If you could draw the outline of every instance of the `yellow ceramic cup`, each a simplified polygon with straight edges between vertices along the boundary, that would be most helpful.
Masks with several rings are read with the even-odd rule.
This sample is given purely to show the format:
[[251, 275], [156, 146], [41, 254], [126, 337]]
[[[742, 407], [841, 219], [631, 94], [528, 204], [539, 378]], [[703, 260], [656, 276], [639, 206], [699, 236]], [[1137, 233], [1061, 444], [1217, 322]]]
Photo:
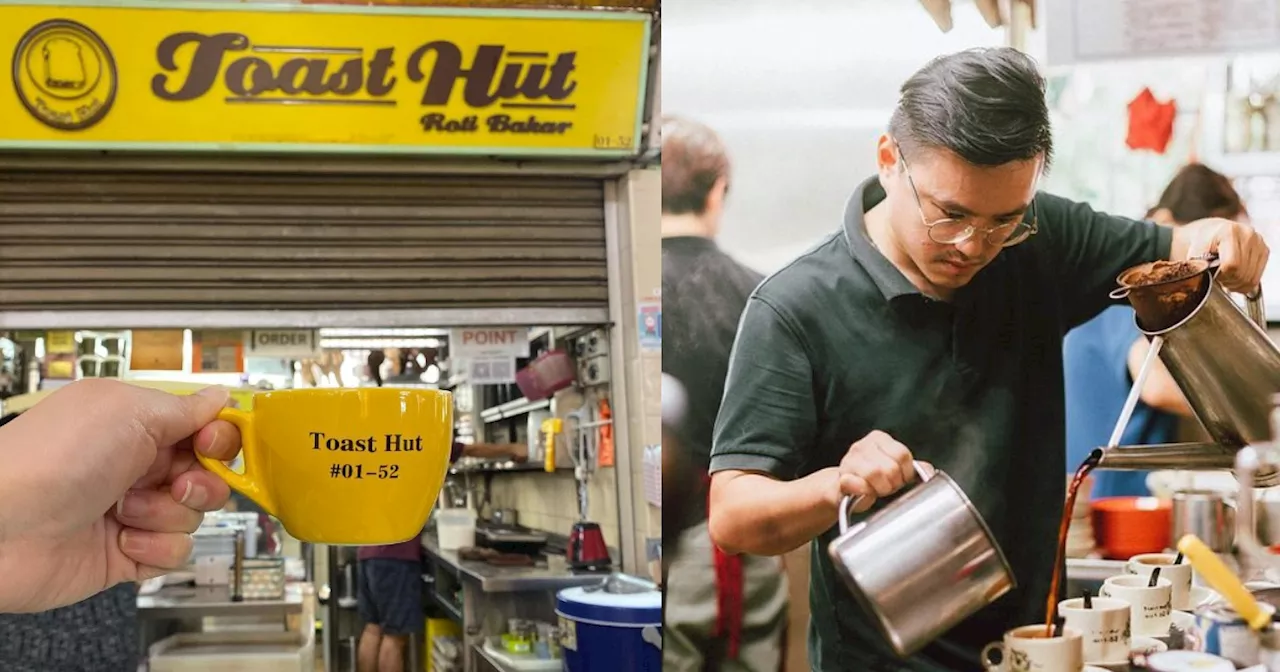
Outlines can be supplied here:
[[370, 388], [366, 389], [312, 389], [255, 393], [252, 412], [226, 408], [218, 416], [241, 429], [244, 474], [235, 473], [220, 461], [199, 455], [200, 463], [282, 522], [291, 535], [304, 542], [346, 545], [380, 545], [405, 541], [421, 533], [445, 479], [452, 445], [453, 413], [451, 393], [433, 390]]

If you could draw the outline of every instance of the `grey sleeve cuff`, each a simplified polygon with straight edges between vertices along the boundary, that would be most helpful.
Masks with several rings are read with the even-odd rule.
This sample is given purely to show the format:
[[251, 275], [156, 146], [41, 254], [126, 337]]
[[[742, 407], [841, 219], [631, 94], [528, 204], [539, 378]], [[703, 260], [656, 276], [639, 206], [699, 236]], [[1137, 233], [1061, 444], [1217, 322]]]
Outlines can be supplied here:
[[708, 471], [711, 475], [721, 471], [733, 470], [764, 473], [782, 480], [788, 480], [794, 477], [794, 470], [781, 460], [758, 452], [744, 451], [712, 454]]

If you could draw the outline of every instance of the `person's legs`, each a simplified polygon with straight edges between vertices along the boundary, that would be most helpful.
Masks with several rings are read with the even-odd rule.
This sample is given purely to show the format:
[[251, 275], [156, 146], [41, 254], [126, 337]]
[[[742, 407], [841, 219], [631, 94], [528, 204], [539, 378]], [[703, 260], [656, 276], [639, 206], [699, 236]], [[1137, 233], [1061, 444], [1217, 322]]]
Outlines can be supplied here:
[[357, 672], [378, 672], [382, 643], [390, 638], [384, 637], [380, 626], [373, 624], [366, 624], [359, 639], [357, 654]]
[[704, 521], [689, 528], [680, 534], [679, 552], [670, 561], [665, 583], [664, 600], [663, 672], [701, 672], [707, 669], [716, 669], [713, 632], [717, 615], [716, 578], [706, 521]]
[[425, 619], [422, 597], [421, 565], [417, 562], [398, 560], [383, 560], [377, 564], [377, 573], [370, 576], [382, 621], [383, 635], [378, 654], [378, 672], [404, 672], [409, 635], [423, 632]]
[[358, 588], [357, 593], [358, 613], [362, 621], [366, 624], [359, 639], [357, 651], [357, 672], [377, 672], [379, 652], [383, 635], [372, 585], [373, 566], [377, 561], [365, 560], [358, 563]]
[[407, 647], [408, 635], [387, 635], [382, 638], [378, 659], [378, 667], [377, 672], [405, 672], [405, 654]]
[[743, 556], [743, 606], [741, 638], [737, 658], [728, 659], [728, 636], [715, 634], [719, 612], [715, 565], [707, 526], [704, 521], [681, 534], [681, 551], [670, 564], [664, 597], [663, 671], [700, 672], [711, 669], [727, 672], [777, 672], [783, 664], [783, 642], [789, 602], [788, 586], [780, 558], [772, 557]]
[[742, 639], [737, 660], [724, 662], [723, 672], [775, 672], [783, 668], [785, 661], [785, 636], [789, 613], [789, 586], [781, 558], [743, 555], [743, 624]]

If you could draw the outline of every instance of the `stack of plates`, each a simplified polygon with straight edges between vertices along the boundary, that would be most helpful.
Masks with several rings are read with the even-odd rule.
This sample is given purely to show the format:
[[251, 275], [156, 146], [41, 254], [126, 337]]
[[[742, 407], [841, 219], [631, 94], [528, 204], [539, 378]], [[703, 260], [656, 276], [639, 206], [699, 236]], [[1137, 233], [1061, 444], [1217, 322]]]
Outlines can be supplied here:
[[[1093, 481], [1092, 477], [1088, 477], [1081, 485], [1076, 498], [1071, 515], [1066, 546], [1066, 558], [1082, 558], [1087, 557], [1096, 550], [1090, 512], [1090, 498]], [[1068, 487], [1070, 482], [1070, 477], [1068, 477]]]

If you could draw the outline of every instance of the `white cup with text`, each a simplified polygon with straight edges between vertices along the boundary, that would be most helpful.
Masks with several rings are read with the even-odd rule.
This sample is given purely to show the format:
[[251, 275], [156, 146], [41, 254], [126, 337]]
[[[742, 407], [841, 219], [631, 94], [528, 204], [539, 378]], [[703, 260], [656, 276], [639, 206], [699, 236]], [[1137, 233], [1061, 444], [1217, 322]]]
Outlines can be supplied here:
[[1106, 578], [1100, 592], [1103, 597], [1115, 598], [1130, 603], [1131, 636], [1159, 637], [1168, 635], [1172, 619], [1172, 581], [1163, 577], [1159, 577], [1155, 586], [1149, 586], [1150, 578], [1129, 574]]

